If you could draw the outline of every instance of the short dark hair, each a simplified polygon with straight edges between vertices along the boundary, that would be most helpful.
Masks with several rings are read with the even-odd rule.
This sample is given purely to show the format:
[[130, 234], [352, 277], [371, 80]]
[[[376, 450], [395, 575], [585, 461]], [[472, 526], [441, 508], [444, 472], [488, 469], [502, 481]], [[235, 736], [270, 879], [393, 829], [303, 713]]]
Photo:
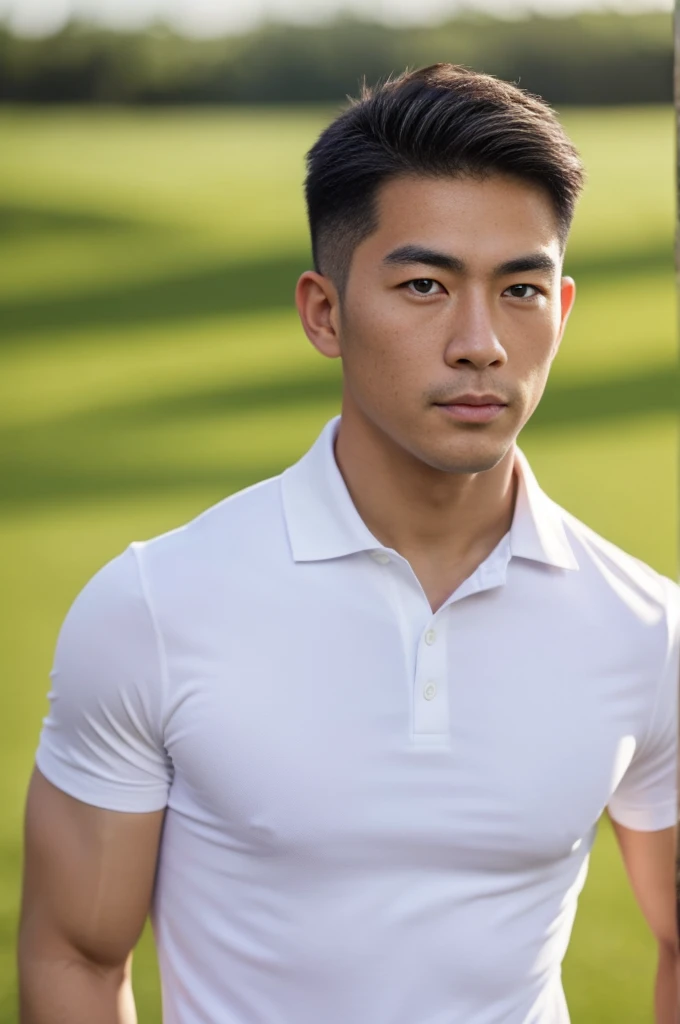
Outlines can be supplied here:
[[355, 247], [377, 229], [377, 191], [386, 181], [403, 176], [486, 178], [494, 174], [505, 174], [539, 186], [551, 197], [558, 220], [561, 246], [564, 251], [575, 205], [584, 183], [584, 168], [577, 151], [548, 103], [512, 84], [462, 66], [442, 63], [404, 73], [373, 88], [364, 85], [362, 95], [325, 129], [307, 155], [306, 197], [315, 269], [332, 279], [342, 294]]

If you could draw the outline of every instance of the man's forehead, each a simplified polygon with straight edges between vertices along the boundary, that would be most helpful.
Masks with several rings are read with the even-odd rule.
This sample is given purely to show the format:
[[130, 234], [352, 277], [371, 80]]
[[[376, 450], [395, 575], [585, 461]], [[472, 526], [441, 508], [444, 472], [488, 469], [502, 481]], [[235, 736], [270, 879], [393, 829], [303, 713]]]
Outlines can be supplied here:
[[[391, 179], [381, 185], [376, 195], [377, 233], [388, 236], [400, 231], [411, 234], [417, 226], [439, 237], [474, 232], [479, 234], [516, 235], [520, 240], [539, 235], [544, 245], [559, 235], [559, 221], [551, 198], [542, 187], [526, 181], [502, 175], [491, 175], [484, 178], [407, 176]], [[520, 248], [527, 248], [524, 241]]]
[[544, 269], [549, 270], [548, 263], [560, 264], [562, 250], [560, 226], [550, 199], [542, 190], [497, 177], [480, 182], [475, 180], [411, 178], [396, 179], [385, 184], [379, 195], [375, 228], [360, 246], [372, 265], [382, 267], [419, 261], [407, 259], [409, 253], [428, 252], [437, 254], [438, 258], [426, 262], [444, 269], [463, 270], [457, 263], [492, 270], [500, 265], [542, 254]]
[[451, 174], [432, 174], [406, 173], [390, 176], [379, 185], [376, 191], [376, 197], [379, 205], [400, 201], [405, 194], [411, 199], [416, 197], [425, 203], [430, 196], [440, 198], [446, 196], [459, 201], [476, 196], [482, 196], [494, 193], [505, 195], [523, 195], [529, 200], [550, 204], [551, 200], [548, 191], [539, 183], [514, 175], [498, 172], [491, 172], [482, 174], [463, 173]]

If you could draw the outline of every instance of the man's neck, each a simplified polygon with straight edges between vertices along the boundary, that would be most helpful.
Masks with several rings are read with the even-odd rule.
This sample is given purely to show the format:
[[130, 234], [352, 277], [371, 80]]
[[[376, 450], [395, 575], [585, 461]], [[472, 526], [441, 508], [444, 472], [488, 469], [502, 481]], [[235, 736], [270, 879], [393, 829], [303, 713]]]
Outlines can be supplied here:
[[435, 469], [358, 424], [351, 418], [341, 420], [335, 444], [336, 461], [358, 513], [371, 532], [382, 544], [395, 550], [408, 560], [420, 580], [433, 608], [440, 605], [453, 590], [474, 571], [495, 547], [511, 526], [515, 502], [514, 445], [493, 469], [472, 474], [446, 473]]

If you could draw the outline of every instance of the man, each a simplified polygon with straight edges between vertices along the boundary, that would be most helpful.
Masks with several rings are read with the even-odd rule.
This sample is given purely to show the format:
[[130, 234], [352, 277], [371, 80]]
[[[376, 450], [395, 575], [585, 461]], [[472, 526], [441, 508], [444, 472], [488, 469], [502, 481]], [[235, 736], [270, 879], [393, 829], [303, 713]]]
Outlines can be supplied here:
[[443, 64], [369, 90], [325, 131], [309, 154], [307, 196], [315, 266], [297, 282], [297, 303], [305, 333], [321, 354], [344, 363], [343, 410], [296, 466], [228, 499], [179, 530], [131, 547], [98, 573], [77, 598], [59, 635], [51, 696], [28, 799], [25, 879], [20, 951], [23, 1024], [128, 1024], [135, 1019], [130, 980], [131, 953], [151, 904], [162, 978], [165, 1024], [567, 1024], [561, 968], [599, 817], [609, 809], [638, 903], [658, 943], [656, 1024], [677, 1023], [675, 892], [676, 750], [680, 601], [675, 585], [593, 533], [543, 494], [515, 440], [540, 399], [573, 303], [575, 283], [561, 274], [564, 245], [584, 173], [577, 154], [548, 106], [505, 82]]

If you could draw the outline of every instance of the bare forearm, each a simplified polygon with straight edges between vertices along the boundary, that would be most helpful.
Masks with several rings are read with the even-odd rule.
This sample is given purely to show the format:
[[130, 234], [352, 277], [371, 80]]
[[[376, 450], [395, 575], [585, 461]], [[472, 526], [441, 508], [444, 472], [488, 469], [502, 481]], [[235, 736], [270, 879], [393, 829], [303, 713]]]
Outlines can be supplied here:
[[93, 1024], [138, 1024], [131, 985], [129, 971], [105, 969], [78, 958], [51, 960], [27, 957], [20, 960], [19, 973], [20, 987], [20, 1024]]
[[661, 950], [659, 956], [655, 987], [655, 1024], [680, 1024], [680, 957], [676, 951], [670, 950]]

